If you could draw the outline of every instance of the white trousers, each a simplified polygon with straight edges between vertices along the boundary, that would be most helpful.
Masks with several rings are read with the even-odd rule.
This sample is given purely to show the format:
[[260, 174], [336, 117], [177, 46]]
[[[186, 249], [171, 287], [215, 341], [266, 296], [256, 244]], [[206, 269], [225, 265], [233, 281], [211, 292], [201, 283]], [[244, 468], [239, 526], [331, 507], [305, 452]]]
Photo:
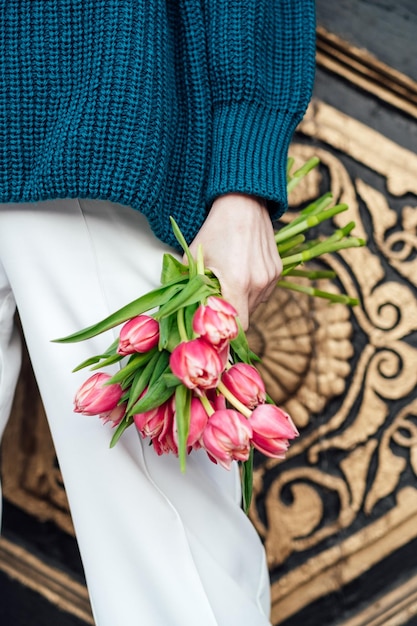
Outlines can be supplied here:
[[96, 322], [158, 284], [163, 253], [169, 250], [153, 236], [143, 216], [132, 209], [104, 201], [58, 200], [36, 204], [0, 204], [0, 434], [9, 414], [20, 363], [19, 340], [12, 327], [16, 301], [65, 483], [97, 626], [268, 626], [269, 622], [269, 583], [263, 547], [251, 523], [240, 509], [240, 492], [237, 468], [229, 472], [211, 463], [205, 453], [194, 452], [188, 457], [186, 475], [180, 473], [178, 459], [172, 455], [157, 457], [148, 442], [143, 443], [132, 426], [113, 449], [108, 449], [112, 430], [97, 418], [72, 413], [75, 389], [90, 375], [87, 369], [72, 375], [72, 368], [86, 358], [103, 350], [113, 341], [112, 332], [82, 343], [62, 345], [50, 341]]

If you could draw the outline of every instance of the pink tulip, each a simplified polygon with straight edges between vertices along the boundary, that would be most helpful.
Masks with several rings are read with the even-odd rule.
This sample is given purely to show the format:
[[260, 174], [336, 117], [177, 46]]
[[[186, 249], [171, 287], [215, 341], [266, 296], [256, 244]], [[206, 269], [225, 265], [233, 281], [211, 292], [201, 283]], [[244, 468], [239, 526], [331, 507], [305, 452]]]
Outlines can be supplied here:
[[193, 317], [193, 328], [194, 332], [219, 349], [222, 349], [227, 343], [238, 335], [238, 327], [236, 319], [237, 313], [233, 306], [223, 299], [212, 296], [208, 298], [206, 305], [200, 305]]
[[103, 424], [110, 422], [112, 422], [112, 428], [116, 427], [122, 420], [125, 415], [126, 411], [127, 404], [125, 403], [115, 407], [115, 408], [110, 411], [103, 413], [99, 414], [99, 418], [103, 420]]
[[224, 367], [222, 360], [215, 348], [201, 338], [180, 343], [172, 352], [170, 358], [170, 367], [175, 376], [177, 376], [185, 386], [191, 389], [195, 389], [199, 387], [204, 389], [215, 388], [217, 385]]
[[[169, 400], [160, 406], [145, 412], [136, 414], [133, 417], [136, 427], [143, 438], [147, 437], [154, 438], [159, 436], [166, 427], [167, 423], [171, 423], [173, 411], [172, 402], [173, 401]], [[143, 396], [146, 390], [142, 395]]]
[[252, 440], [253, 445], [265, 455], [274, 458], [284, 458], [289, 445], [289, 440], [293, 439], [299, 435], [298, 431], [289, 415], [277, 406], [270, 404], [264, 404], [258, 406], [253, 412], [249, 420], [253, 431]]
[[111, 376], [104, 373], [96, 373], [83, 383], [77, 392], [74, 401], [74, 412], [86, 415], [99, 415], [113, 410], [117, 405], [123, 393], [122, 387], [118, 384], [105, 384], [110, 380]]
[[178, 448], [176, 443], [174, 439], [173, 431], [174, 430], [170, 429], [162, 435], [162, 433], [159, 437], [151, 439], [154, 449], [158, 456], [160, 456], [164, 454], [173, 453], [178, 456]]
[[229, 360], [230, 354], [230, 348], [229, 344], [224, 345], [226, 346], [220, 348], [216, 346], [216, 349], [222, 365], [222, 371], [224, 371]]
[[225, 372], [222, 377], [222, 381], [229, 391], [241, 402], [250, 409], [253, 409], [260, 404], [264, 403], [266, 398], [266, 393], [264, 384], [260, 375], [254, 366], [244, 363], [236, 363]]
[[[208, 415], [199, 398], [193, 397], [191, 400], [189, 429], [186, 446], [189, 452], [192, 448], [197, 449], [201, 447], [200, 440], [208, 420]], [[174, 439], [177, 446], [178, 446], [178, 431], [176, 425], [174, 425]]]
[[216, 391], [215, 389], [209, 389], [211, 390], [207, 390], [206, 395], [210, 403], [214, 409], [215, 411], [227, 409], [226, 403], [226, 400], [224, 396]]
[[[158, 407], [145, 412], [135, 414], [133, 417], [136, 427], [143, 438], [149, 437], [157, 454], [160, 455], [170, 452], [178, 453], [178, 449], [174, 439], [173, 431], [174, 423], [174, 402], [172, 397], [170, 399]], [[146, 389], [141, 395], [143, 396], [146, 392]]]
[[252, 435], [252, 429], [248, 420], [235, 410], [229, 409], [217, 411], [210, 416], [206, 427], [203, 433], [202, 442], [211, 459], [217, 462], [225, 468], [230, 469], [233, 460], [237, 460], [244, 461], [248, 459], [250, 451], [250, 439]]
[[171, 452], [178, 455], [178, 447], [174, 437], [174, 403], [173, 399], [166, 403], [168, 406], [166, 411], [162, 430], [157, 436], [152, 438], [152, 442], [154, 449], [158, 455], [166, 454]]
[[118, 354], [125, 355], [136, 353], [143, 353], [148, 351], [157, 345], [159, 340], [159, 323], [154, 319], [146, 315], [139, 315], [125, 323], [120, 332], [119, 346], [117, 350]]

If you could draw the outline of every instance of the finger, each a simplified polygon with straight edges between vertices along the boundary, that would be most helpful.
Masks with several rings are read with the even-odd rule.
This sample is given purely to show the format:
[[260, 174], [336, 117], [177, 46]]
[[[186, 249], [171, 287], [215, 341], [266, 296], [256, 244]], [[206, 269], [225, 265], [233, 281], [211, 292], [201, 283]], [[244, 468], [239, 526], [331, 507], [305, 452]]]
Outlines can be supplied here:
[[219, 280], [222, 297], [236, 309], [238, 317], [243, 329], [247, 330], [249, 323], [249, 303], [248, 290], [240, 284], [238, 280], [230, 280], [230, 276], [224, 277], [214, 268], [210, 267], [210, 268]]

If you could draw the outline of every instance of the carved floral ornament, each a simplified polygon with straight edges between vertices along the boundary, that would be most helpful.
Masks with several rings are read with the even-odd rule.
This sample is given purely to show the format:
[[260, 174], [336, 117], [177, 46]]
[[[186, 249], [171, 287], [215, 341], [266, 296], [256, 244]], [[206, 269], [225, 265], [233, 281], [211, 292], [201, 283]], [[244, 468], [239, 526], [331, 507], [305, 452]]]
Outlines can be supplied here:
[[[417, 383], [417, 347], [412, 335], [417, 329], [416, 275], [417, 271], [417, 208], [416, 187], [417, 157], [361, 124], [320, 102], [314, 102], [300, 128], [301, 133], [313, 136], [320, 146], [293, 144], [291, 155], [303, 162], [315, 154], [321, 159], [321, 173], [328, 178], [335, 201], [349, 204], [350, 210], [337, 216], [336, 223], [341, 227], [353, 219], [356, 223], [355, 235], [368, 239], [368, 247], [344, 251], [326, 258], [326, 264], [337, 272], [338, 278], [331, 287], [360, 298], [362, 305], [351, 310], [340, 304], [332, 305], [300, 295], [277, 290], [272, 300], [257, 311], [250, 333], [252, 347], [260, 352], [263, 362], [260, 367], [274, 400], [284, 404], [300, 428], [301, 436], [291, 448], [284, 464], [270, 459], [261, 463], [255, 476], [255, 501], [250, 514], [266, 545], [270, 569], [278, 568], [273, 590], [274, 603], [281, 603], [275, 614], [282, 619], [298, 607], [285, 607], [285, 597], [304, 581], [360, 551], [366, 569], [376, 557], [366, 556], [367, 528], [383, 521], [387, 535], [408, 517], [415, 516], [413, 536], [417, 536], [417, 404], [414, 391]], [[321, 178], [318, 171], [314, 177], [310, 175], [291, 200], [297, 206], [317, 196]], [[363, 176], [352, 178], [339, 157], [352, 156], [362, 164]], [[367, 175], [372, 170], [384, 175], [388, 193], [384, 193], [367, 182]], [[386, 554], [408, 541], [411, 535], [391, 541], [387, 537]], [[333, 582], [337, 588], [356, 575], [353, 571]], [[328, 588], [314, 591], [310, 599], [329, 592]], [[297, 568], [292, 566], [291, 555], [297, 554]], [[299, 609], [310, 600], [296, 600]], [[337, 553], [329, 547], [337, 541]], [[329, 291], [329, 284], [319, 286]]]
[[[415, 336], [417, 325], [416, 282], [417, 268], [417, 156], [321, 102], [313, 102], [300, 128], [304, 143], [292, 145], [292, 155], [303, 162], [315, 154], [323, 161], [319, 171], [312, 172], [291, 197], [294, 208], [318, 195], [320, 184], [326, 192], [331, 187], [335, 200], [349, 204], [349, 211], [336, 217], [340, 227], [353, 219], [357, 224], [355, 234], [367, 238], [370, 245], [327, 257], [326, 263], [338, 273], [338, 280], [319, 285], [326, 290], [344, 291], [361, 299], [362, 306], [352, 309], [278, 289], [268, 303], [257, 311], [250, 330], [252, 348], [263, 357], [262, 374], [273, 398], [286, 406], [301, 430], [301, 436], [291, 448], [285, 463], [264, 459], [255, 472], [255, 496], [251, 516], [266, 546], [272, 577], [273, 623], [279, 623], [313, 600], [345, 584], [417, 535], [417, 402], [414, 391], [417, 383], [417, 352]], [[43, 519], [52, 519], [71, 533], [71, 520], [40, 401], [28, 388], [27, 375], [18, 394], [14, 418], [5, 433], [3, 450], [4, 494], [9, 500]], [[31, 404], [31, 420], [36, 419], [37, 428], [25, 429], [24, 417], [28, 412], [25, 402]]]

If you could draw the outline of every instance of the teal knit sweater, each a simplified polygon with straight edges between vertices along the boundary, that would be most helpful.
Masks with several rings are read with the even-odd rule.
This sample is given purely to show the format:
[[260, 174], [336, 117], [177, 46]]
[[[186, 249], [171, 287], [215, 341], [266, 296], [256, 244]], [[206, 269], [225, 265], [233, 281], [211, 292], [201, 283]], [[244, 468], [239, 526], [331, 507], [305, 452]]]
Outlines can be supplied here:
[[310, 98], [314, 73], [315, 23], [314, 0], [6, 0], [0, 10], [0, 202], [30, 202], [65, 197], [102, 198], [125, 204], [144, 212], [158, 238], [173, 244], [168, 215], [173, 215], [189, 241], [195, 236], [214, 197], [234, 191], [257, 195], [270, 201], [277, 217], [286, 207], [286, 163], [288, 144]]

